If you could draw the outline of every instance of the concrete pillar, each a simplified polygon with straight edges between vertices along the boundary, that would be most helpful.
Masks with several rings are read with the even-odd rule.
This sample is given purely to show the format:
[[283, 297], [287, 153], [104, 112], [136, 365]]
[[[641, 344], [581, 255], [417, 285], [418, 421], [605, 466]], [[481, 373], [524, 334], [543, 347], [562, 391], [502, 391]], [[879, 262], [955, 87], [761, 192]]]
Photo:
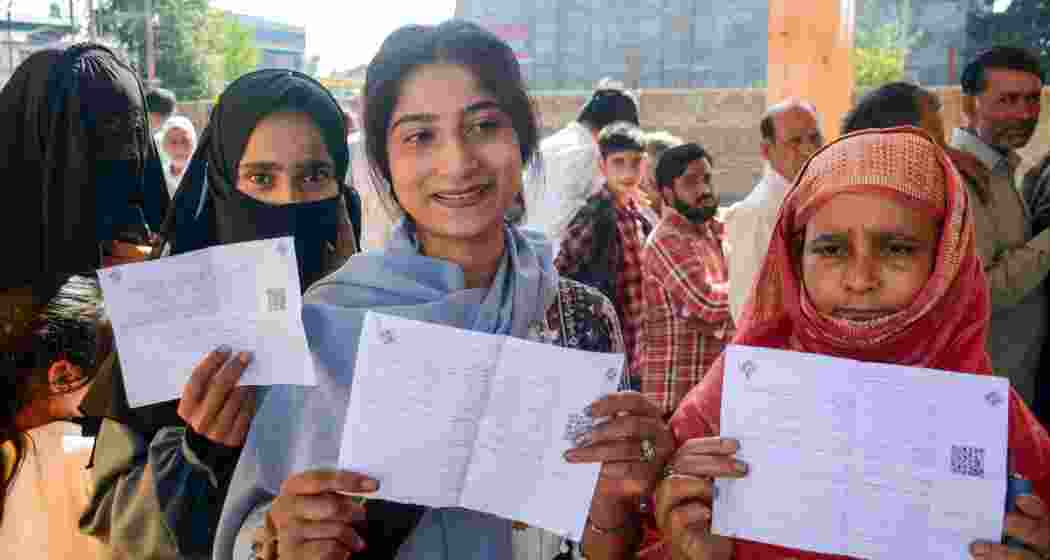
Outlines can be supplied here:
[[853, 85], [851, 54], [853, 42], [854, 0], [769, 0], [768, 68], [767, 73], [767, 104], [771, 105], [789, 97], [803, 98], [814, 103], [821, 115], [823, 132], [827, 141], [838, 136], [841, 119], [851, 106]]

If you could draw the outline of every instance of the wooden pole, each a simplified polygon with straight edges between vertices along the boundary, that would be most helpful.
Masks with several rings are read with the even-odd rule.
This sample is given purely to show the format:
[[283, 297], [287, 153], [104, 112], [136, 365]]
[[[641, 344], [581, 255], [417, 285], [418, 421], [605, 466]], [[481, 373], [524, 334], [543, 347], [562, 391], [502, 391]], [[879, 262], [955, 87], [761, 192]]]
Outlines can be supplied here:
[[152, 0], [144, 0], [145, 16], [145, 33], [144, 37], [145, 43], [145, 54], [146, 60], [148, 85], [152, 86], [155, 80], [155, 62], [153, 30], [153, 9]]
[[822, 129], [827, 141], [837, 137], [842, 116], [851, 108], [853, 89], [852, 50], [855, 0], [769, 0], [769, 17], [767, 85], [767, 105], [772, 105], [789, 98], [799, 98], [815, 104], [821, 116]]

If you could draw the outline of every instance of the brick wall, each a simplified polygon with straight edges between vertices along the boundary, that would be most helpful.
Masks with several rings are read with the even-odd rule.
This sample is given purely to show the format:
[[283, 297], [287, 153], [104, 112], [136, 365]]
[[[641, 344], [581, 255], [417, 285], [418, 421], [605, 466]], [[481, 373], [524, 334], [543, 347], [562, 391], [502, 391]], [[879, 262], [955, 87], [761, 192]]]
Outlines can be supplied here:
[[[766, 106], [764, 89], [704, 89], [699, 90], [644, 90], [639, 93], [640, 119], [645, 130], [666, 130], [688, 141], [695, 141], [704, 145], [715, 159], [715, 185], [726, 202], [745, 197], [760, 176], [762, 168], [760, 152], [758, 125]], [[534, 96], [544, 135], [558, 129], [575, 118], [589, 94], [539, 92]], [[961, 124], [961, 90], [957, 87], [930, 88], [941, 98], [946, 132]], [[1040, 126], [1031, 142], [1021, 153], [1025, 160], [1022, 170], [1035, 163], [1050, 150], [1050, 122]], [[188, 116], [201, 131], [211, 108], [211, 102], [179, 104], [179, 111]], [[1044, 118], [1050, 118], [1050, 95], [1044, 95]]]

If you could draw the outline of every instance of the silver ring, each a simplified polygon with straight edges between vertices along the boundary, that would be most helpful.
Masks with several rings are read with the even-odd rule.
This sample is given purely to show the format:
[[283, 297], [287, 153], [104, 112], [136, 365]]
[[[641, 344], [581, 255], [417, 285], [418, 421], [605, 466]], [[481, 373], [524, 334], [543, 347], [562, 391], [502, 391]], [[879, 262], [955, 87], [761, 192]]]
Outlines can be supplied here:
[[652, 462], [656, 456], [656, 450], [652, 441], [648, 439], [643, 439], [641, 442], [641, 462], [646, 463]]

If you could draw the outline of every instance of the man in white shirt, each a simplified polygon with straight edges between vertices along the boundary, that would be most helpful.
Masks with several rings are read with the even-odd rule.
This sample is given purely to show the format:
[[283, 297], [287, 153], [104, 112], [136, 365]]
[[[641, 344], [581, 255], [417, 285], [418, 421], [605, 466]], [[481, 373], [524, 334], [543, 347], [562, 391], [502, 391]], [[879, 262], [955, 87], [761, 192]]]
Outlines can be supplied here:
[[524, 197], [525, 215], [524, 226], [544, 233], [557, 247], [566, 226], [587, 199], [602, 183], [599, 165], [600, 157], [596, 137], [605, 126], [618, 121], [627, 121], [637, 126], [639, 122], [636, 104], [625, 92], [615, 89], [598, 89], [583, 108], [577, 120], [540, 142], [538, 164], [532, 164], [525, 174]]
[[739, 322], [744, 306], [748, 299], [755, 279], [764, 260], [782, 201], [792, 183], [806, 161], [823, 143], [817, 111], [811, 103], [797, 100], [788, 100], [771, 107], [764, 115], [760, 123], [762, 156], [766, 160], [762, 179], [745, 199], [731, 206], [724, 215], [726, 229], [725, 248], [729, 273], [730, 291], [729, 295], [730, 311], [735, 322]]

